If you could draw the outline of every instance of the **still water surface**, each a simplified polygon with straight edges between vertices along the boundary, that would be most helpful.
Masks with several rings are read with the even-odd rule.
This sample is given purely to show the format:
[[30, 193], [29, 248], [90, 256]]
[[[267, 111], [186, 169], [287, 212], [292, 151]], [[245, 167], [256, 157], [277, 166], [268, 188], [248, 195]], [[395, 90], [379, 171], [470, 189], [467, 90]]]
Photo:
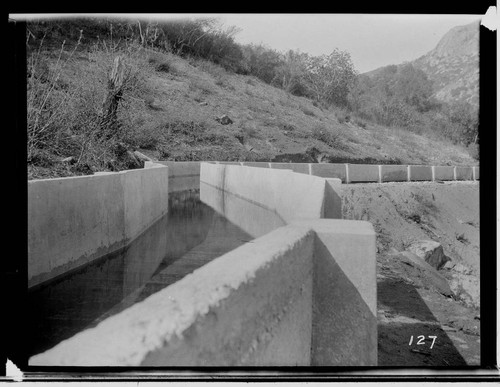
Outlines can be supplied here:
[[[200, 200], [200, 190], [192, 190], [169, 194], [169, 212], [122, 251], [107, 256], [33, 291], [28, 294], [30, 321], [31, 326], [27, 352], [29, 356], [45, 351], [60, 342], [87, 328], [94, 326], [104, 319], [126, 308], [173, 283], [219, 256], [249, 241], [268, 230], [260, 229], [259, 233], [253, 232], [251, 228], [242, 226], [247, 232], [223, 216], [227, 204], [222, 201], [223, 209], [214, 210], [215, 203], [206, 200], [211, 206]], [[279, 227], [283, 223], [279, 219], [269, 223], [269, 228]], [[246, 216], [242, 211], [237, 210], [240, 219], [252, 219], [247, 210]], [[268, 220], [274, 218], [274, 214], [269, 214]], [[204, 188], [205, 197], [209, 188]], [[217, 193], [210, 192], [210, 197]]]

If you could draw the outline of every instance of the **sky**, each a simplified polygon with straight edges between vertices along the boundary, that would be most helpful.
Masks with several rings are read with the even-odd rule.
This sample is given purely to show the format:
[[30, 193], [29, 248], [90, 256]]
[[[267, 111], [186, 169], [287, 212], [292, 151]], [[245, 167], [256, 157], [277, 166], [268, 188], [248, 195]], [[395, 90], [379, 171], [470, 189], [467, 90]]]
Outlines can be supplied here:
[[295, 49], [314, 55], [329, 54], [335, 48], [349, 52], [355, 68], [361, 73], [390, 64], [397, 64], [418, 58], [434, 48], [445, 33], [453, 27], [467, 24], [480, 19], [481, 15], [380, 15], [290, 14], [286, 15], [220, 15], [226, 25], [234, 25], [242, 30], [234, 37], [238, 43], [262, 43], [279, 51]]
[[[391, 64], [398, 64], [418, 58], [434, 48], [445, 33], [454, 27], [480, 20], [482, 15], [437, 15], [427, 14], [423, 15], [345, 14], [202, 14], [205, 16], [218, 17], [225, 27], [235, 26], [240, 30], [234, 37], [236, 42], [244, 44], [251, 43], [262, 44], [282, 52], [292, 49], [314, 55], [329, 54], [336, 48], [349, 53], [357, 71], [362, 73]], [[128, 17], [154, 18], [197, 17], [201, 14], [133, 14]]]

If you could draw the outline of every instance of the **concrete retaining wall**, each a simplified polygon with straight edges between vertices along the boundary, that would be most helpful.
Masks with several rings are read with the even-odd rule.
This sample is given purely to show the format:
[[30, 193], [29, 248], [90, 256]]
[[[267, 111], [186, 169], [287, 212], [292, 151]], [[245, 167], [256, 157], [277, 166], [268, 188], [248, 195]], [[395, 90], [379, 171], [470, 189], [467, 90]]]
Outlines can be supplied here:
[[337, 178], [341, 179], [342, 183], [346, 183], [347, 171], [347, 164], [309, 164], [311, 172], [310, 174], [313, 175], [326, 178]]
[[473, 167], [461, 167], [457, 166], [456, 168], [455, 166], [455, 176], [456, 180], [473, 180]]
[[[326, 178], [338, 178], [344, 183], [381, 182], [426, 181], [441, 180], [445, 181], [458, 180], [479, 180], [479, 167], [471, 167], [403, 165], [344, 164], [320, 163], [282, 163], [260, 162], [225, 162], [214, 161], [210, 164], [238, 165], [274, 169], [287, 169], [298, 173]], [[201, 162], [188, 162], [157, 161], [153, 162], [146, 162], [145, 169], [157, 163], [169, 166], [172, 170], [171, 175], [170, 192], [199, 188], [197, 178], [200, 172], [199, 167]], [[455, 178], [455, 168], [457, 168], [458, 174]]]
[[409, 180], [412, 181], [433, 181], [432, 166], [411, 165], [408, 168]]
[[437, 180], [447, 181], [454, 180], [454, 167], [450, 166], [434, 166], [434, 179]]
[[408, 176], [408, 165], [380, 165], [381, 182], [402, 181], [409, 181]]
[[[95, 327], [82, 332], [43, 353], [30, 358], [29, 365], [62, 366], [283, 366], [331, 365], [335, 366], [362, 365], [374, 366], [377, 362], [377, 333], [375, 311], [376, 305], [375, 234], [370, 223], [357, 221], [315, 220], [281, 227], [218, 258], [177, 282], [124, 311], [109, 318]], [[328, 341], [315, 348], [313, 341], [324, 340]]]
[[353, 182], [379, 182], [379, 165], [357, 164], [348, 164], [348, 176], [347, 181], [348, 183]]
[[268, 168], [270, 167], [270, 163], [266, 162], [241, 162], [240, 165], [253, 167]]
[[240, 162], [223, 161], [222, 161], [217, 161], [212, 163], [217, 164], [221, 163], [220, 164], [237, 165], [242, 165], [242, 163]]
[[32, 287], [125, 246], [168, 211], [168, 172], [168, 168], [152, 168], [97, 175], [28, 181], [28, 286]]
[[276, 169], [285, 169], [292, 170], [293, 172], [305, 174], [310, 174], [309, 171], [309, 164], [297, 163], [270, 163], [271, 168]]

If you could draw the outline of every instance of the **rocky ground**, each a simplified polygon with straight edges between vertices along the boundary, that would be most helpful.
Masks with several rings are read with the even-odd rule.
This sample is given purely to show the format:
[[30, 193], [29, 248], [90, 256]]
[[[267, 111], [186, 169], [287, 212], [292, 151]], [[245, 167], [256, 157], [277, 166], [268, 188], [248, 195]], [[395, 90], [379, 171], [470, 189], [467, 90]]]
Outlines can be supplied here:
[[[344, 185], [342, 189], [344, 218], [371, 221], [377, 233], [377, 267], [379, 342], [379, 366], [443, 366], [480, 365], [479, 264], [479, 182], [456, 182], [434, 183], [414, 183], [356, 184]], [[427, 248], [427, 257], [423, 252]]]

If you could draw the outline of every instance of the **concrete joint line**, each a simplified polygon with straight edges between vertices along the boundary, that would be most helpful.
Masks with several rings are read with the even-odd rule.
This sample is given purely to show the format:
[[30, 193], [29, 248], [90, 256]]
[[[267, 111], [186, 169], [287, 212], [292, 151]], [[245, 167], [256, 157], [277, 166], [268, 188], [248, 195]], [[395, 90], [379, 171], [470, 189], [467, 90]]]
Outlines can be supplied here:
[[456, 180], [457, 180], [456, 168], [458, 167], [454, 166], [453, 171], [453, 179]]
[[272, 169], [270, 168], [272, 168], [270, 161], [268, 164], [268, 168]]
[[346, 162], [345, 166], [346, 182], [347, 184], [350, 183], [349, 174], [349, 168], [347, 163]]
[[312, 166], [309, 162], [308, 167], [309, 175], [312, 175]]
[[432, 178], [433, 183], [435, 180], [435, 166], [431, 166]]
[[378, 165], [378, 183], [382, 183], [382, 166], [380, 165]]
[[407, 167], [407, 177], [409, 183], [411, 180], [411, 169], [409, 164]]
[[473, 181], [476, 181], [476, 169], [474, 168], [477, 168], [473, 166], [472, 168], [473, 176]]

